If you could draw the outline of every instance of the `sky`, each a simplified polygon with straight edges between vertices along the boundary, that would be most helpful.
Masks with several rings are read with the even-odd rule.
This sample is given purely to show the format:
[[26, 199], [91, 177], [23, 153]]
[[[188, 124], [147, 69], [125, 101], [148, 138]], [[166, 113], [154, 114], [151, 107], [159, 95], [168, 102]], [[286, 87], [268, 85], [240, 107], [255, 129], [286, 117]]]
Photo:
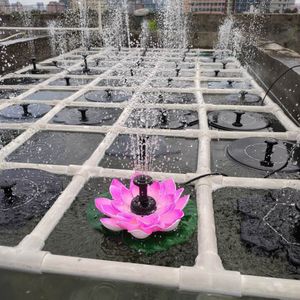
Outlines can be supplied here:
[[42, 2], [46, 4], [47, 4], [52, 0], [9, 0], [10, 3], [20, 2], [21, 3], [24, 5], [29, 5], [36, 4], [38, 2]]
[[[43, 3], [48, 4], [49, 1], [52, 1], [50, 0], [9, 0], [10, 3], [13, 3], [18, 1], [22, 3], [24, 5], [29, 5], [36, 4], [36, 2], [45, 2]], [[296, 0], [296, 3], [300, 4], [300, 0]]]

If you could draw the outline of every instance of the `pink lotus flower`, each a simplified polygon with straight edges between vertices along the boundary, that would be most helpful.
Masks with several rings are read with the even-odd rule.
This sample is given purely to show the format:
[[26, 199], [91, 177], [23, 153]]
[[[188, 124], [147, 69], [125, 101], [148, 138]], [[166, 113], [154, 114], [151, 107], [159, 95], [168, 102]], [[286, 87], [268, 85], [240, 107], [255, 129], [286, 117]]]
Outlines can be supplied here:
[[181, 196], [184, 190], [183, 188], [177, 190], [173, 179], [168, 179], [161, 182], [155, 181], [150, 185], [148, 187], [148, 196], [155, 198], [157, 208], [155, 212], [149, 215], [145, 216], [134, 214], [131, 210], [131, 202], [139, 193], [139, 189], [133, 182], [133, 178], [131, 178], [130, 187], [129, 189], [125, 186], [117, 179], [113, 179], [110, 188], [110, 193], [112, 197], [112, 200], [105, 198], [99, 198], [95, 199], [95, 204], [97, 209], [108, 217], [106, 218], [101, 218], [100, 221], [107, 229], [114, 231], [126, 230], [136, 238], [143, 239], [149, 236], [154, 232], [161, 231], [165, 232], [175, 230], [177, 227], [184, 214], [183, 210], [189, 199], [189, 195]]

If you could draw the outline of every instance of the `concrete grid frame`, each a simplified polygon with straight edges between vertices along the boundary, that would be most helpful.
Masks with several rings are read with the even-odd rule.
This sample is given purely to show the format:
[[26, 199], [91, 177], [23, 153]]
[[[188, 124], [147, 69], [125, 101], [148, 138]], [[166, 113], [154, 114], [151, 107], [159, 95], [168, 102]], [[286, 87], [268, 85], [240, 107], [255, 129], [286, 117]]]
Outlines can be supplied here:
[[[211, 89], [201, 86], [201, 82], [210, 81], [212, 77], [202, 77], [202, 71], [207, 70], [211, 63], [201, 61], [198, 54], [205, 49], [193, 49], [187, 55], [186, 63], [195, 64], [193, 77], [182, 77], [177, 80], [190, 80], [194, 85], [190, 88], [149, 88], [149, 82], [154, 79], [161, 79], [156, 74], [162, 70], [169, 70], [162, 66], [170, 56], [181, 57], [183, 50], [165, 49], [148, 49], [149, 53], [154, 58], [155, 66], [150, 69], [142, 84], [136, 87], [120, 87], [115, 89], [136, 92], [126, 103], [93, 103], [74, 101], [90, 90], [104, 90], [110, 87], [100, 87], [96, 85], [104, 78], [112, 78], [112, 72], [123, 67], [127, 63], [135, 62], [141, 55], [141, 49], [121, 49], [121, 59], [115, 60], [113, 66], [108, 68], [99, 76], [72, 75], [73, 78], [92, 78], [91, 83], [78, 87], [53, 86], [48, 84], [68, 74], [65, 70], [55, 74], [40, 75], [20, 74], [32, 68], [27, 67], [13, 74], [8, 74], [3, 78], [19, 77], [46, 78], [38, 85], [18, 86], [27, 90], [17, 97], [0, 102], [0, 110], [13, 104], [36, 103], [36, 101], [23, 100], [29, 95], [40, 90], [75, 90], [72, 95], [62, 100], [40, 101], [37, 102], [53, 105], [52, 109], [40, 119], [33, 123], [0, 123], [0, 129], [26, 129], [23, 133], [0, 150], [0, 169], [23, 168], [30, 168], [48, 171], [57, 174], [71, 175], [73, 179], [37, 225], [16, 247], [0, 246], [0, 268], [37, 273], [60, 274], [110, 280], [134, 282], [176, 288], [183, 291], [211, 293], [236, 296], [253, 296], [270, 298], [299, 299], [300, 291], [300, 283], [296, 280], [244, 275], [239, 272], [224, 270], [217, 248], [212, 194], [214, 190], [224, 187], [237, 187], [273, 189], [288, 187], [300, 189], [300, 180], [281, 179], [246, 178], [214, 176], [194, 182], [198, 213], [198, 254], [194, 266], [177, 268], [119, 262], [55, 255], [43, 250], [45, 242], [87, 181], [92, 177], [131, 178], [132, 170], [102, 168], [98, 166], [106, 152], [120, 133], [129, 133], [178, 137], [189, 137], [198, 139], [199, 146], [196, 172], [187, 174], [155, 172], [148, 173], [157, 179], [172, 177], [178, 183], [182, 183], [195, 177], [211, 172], [210, 158], [211, 154], [210, 143], [212, 139], [236, 139], [248, 137], [270, 137], [294, 141], [300, 141], [300, 130], [271, 99], [267, 98], [264, 106], [222, 105], [206, 104], [202, 94], [225, 94], [229, 90], [219, 89]], [[39, 131], [50, 131], [93, 132], [104, 133], [105, 137], [92, 154], [82, 165], [55, 165], [18, 162], [9, 162], [4, 159]], [[140, 105], [140, 94], [145, 91], [162, 91], [178, 93], [194, 93], [197, 102], [184, 104], [143, 104], [144, 107], [172, 109], [185, 109], [197, 111], [199, 116], [199, 129], [176, 130], [131, 128], [125, 126], [126, 121], [134, 108]], [[287, 132], [226, 132], [211, 130], [208, 125], [207, 112], [226, 109], [273, 113], [284, 126]], [[64, 108], [74, 106], [105, 107], [118, 107], [123, 109], [117, 121], [111, 126], [75, 126], [51, 124], [49, 121]], [[263, 97], [264, 92], [250, 76], [237, 60], [233, 59], [228, 65], [228, 71], [237, 70], [243, 74], [239, 80], [252, 83], [252, 91]], [[99, 58], [107, 59], [116, 50], [95, 48], [89, 52], [88, 63]], [[78, 54], [81, 50], [77, 49], [54, 59], [59, 61]], [[81, 67], [82, 60], [77, 61], [68, 68], [74, 70]], [[50, 63], [53, 58], [40, 64], [40, 69], [54, 69], [55, 67], [43, 66], [43, 63]], [[230, 78], [222, 77], [214, 80], [222, 81]], [[236, 93], [240, 90], [230, 89], [230, 93]], [[5, 89], [15, 89], [15, 86], [6, 86]]]

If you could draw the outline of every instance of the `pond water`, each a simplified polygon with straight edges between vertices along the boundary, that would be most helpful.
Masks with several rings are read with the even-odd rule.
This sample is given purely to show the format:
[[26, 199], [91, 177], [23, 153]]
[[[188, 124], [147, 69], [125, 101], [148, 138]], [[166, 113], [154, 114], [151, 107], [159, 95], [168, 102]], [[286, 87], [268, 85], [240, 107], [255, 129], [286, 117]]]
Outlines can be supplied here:
[[[104, 136], [103, 134], [93, 133], [60, 132], [58, 131], [41, 131], [32, 136], [30, 139], [23, 144], [7, 157], [7, 161], [22, 162], [32, 163], [51, 164], [64, 165], [75, 164], [79, 165], [84, 163], [84, 161], [88, 159], [99, 144], [103, 140]], [[81, 146], [85, 144], [85, 148]]]

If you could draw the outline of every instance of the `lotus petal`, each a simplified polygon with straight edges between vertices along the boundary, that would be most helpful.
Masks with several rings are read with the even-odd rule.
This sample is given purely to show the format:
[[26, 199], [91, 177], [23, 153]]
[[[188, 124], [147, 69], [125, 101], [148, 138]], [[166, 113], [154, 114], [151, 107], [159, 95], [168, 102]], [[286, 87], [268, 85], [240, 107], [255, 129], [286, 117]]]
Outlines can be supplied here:
[[115, 231], [120, 231], [124, 229], [118, 225], [116, 221], [112, 218], [101, 218], [100, 221], [103, 225], [105, 227], [110, 230]]
[[162, 231], [167, 232], [175, 230], [178, 226], [181, 220], [182, 219], [179, 219], [177, 220], [172, 224], [168, 227], [164, 228]]
[[157, 201], [160, 199], [160, 194], [161, 190], [160, 187], [160, 183], [158, 182], [153, 182], [148, 188], [148, 195], [152, 197]]
[[118, 210], [112, 205], [113, 201], [105, 198], [98, 198], [96, 199], [95, 200], [95, 204], [96, 208], [104, 214], [108, 216], [113, 217], [119, 213], [120, 211]]
[[148, 234], [145, 232], [141, 230], [137, 229], [138, 230], [133, 230], [128, 232], [136, 238], [139, 239], [143, 239], [147, 238], [150, 234]]
[[163, 180], [162, 185], [167, 195], [168, 194], [172, 194], [174, 195], [176, 191], [176, 187], [175, 183], [173, 179], [168, 179], [164, 181]]
[[178, 210], [183, 210], [187, 203], [188, 203], [189, 199], [189, 195], [186, 195], [184, 196], [177, 201], [176, 204], [175, 208]]
[[177, 220], [182, 218], [184, 215], [183, 211], [179, 210], [171, 210], [173, 211], [169, 211], [160, 217], [160, 224], [162, 224], [166, 227], [168, 227], [172, 224]]

